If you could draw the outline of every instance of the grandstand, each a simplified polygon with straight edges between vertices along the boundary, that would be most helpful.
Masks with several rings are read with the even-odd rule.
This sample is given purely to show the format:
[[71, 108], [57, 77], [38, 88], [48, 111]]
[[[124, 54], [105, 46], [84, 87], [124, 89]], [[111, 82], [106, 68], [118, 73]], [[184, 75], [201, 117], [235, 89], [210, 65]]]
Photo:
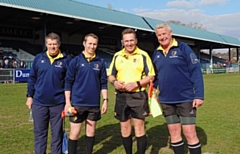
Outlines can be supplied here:
[[[78, 55], [83, 49], [82, 44], [84, 36], [88, 33], [94, 33], [99, 36], [99, 45], [97, 53], [100, 57], [104, 59], [106, 63], [106, 67], [108, 67], [114, 53], [122, 47], [121, 40], [121, 34], [122, 30], [128, 27], [135, 29], [137, 35], [139, 47], [151, 54], [158, 44], [158, 42], [154, 33], [154, 27], [161, 21], [127, 13], [94, 6], [74, 1], [64, 0], [53, 0], [46, 6], [47, 0], [37, 1], [31, 1], [23, 0], [15, 1], [3, 0], [0, 4], [0, 20], [3, 21], [0, 26], [0, 47], [4, 50], [4, 54], [10, 54], [19, 62], [23, 59], [27, 64], [27, 68], [31, 67], [32, 61], [35, 55], [45, 50], [44, 41], [45, 35], [50, 32], [55, 32], [60, 35], [62, 43], [60, 49], [73, 56]], [[225, 60], [214, 56], [210, 57], [209, 55], [200, 52], [201, 50], [206, 49], [210, 52], [214, 49], [220, 49], [225, 48], [229, 50], [229, 54], [231, 48], [235, 48], [237, 51], [237, 62], [239, 58], [238, 48], [240, 47], [240, 42], [238, 39], [210, 32], [179, 25], [171, 23], [174, 33], [175, 38], [190, 45], [191, 47], [197, 55], [202, 65], [202, 68], [206, 70], [210, 68], [215, 69], [215, 66], [225, 63]]]
[[[7, 41], [1, 41], [0, 51], [1, 50], [3, 51], [1, 60], [4, 61], [4, 59], [10, 59], [11, 62], [15, 60], [16, 60], [18, 68], [19, 66], [20, 68], [20, 62], [23, 61], [24, 61], [27, 67], [27, 68], [31, 68], [31, 65], [34, 58], [36, 54], [34, 54], [36, 50], [32, 49], [33, 45], [30, 45], [30, 43], [24, 42], [28, 45], [23, 44], [25, 43], [20, 43], [17, 41], [11, 43]], [[9, 43], [6, 43], [7, 42]], [[19, 43], [16, 43], [17, 42]]]
[[[1, 46], [0, 49], [1, 50], [3, 51], [1, 59], [2, 62], [1, 63], [3, 64], [4, 59], [17, 60], [18, 67], [19, 65], [20, 67], [20, 62], [23, 61], [24, 61], [27, 67], [25, 68], [31, 68], [34, 57], [39, 53], [43, 51], [41, 46], [37, 45], [34, 45], [27, 42], [21, 42], [15, 41], [15, 44], [10, 47], [7, 47], [11, 45], [3, 41]], [[108, 48], [99, 48], [96, 52], [98, 56], [104, 59], [106, 67], [109, 67], [112, 57], [115, 51], [112, 50]], [[73, 57], [79, 54], [83, 51], [83, 49], [82, 45], [72, 45], [62, 44], [60, 48], [63, 51], [67, 53]]]

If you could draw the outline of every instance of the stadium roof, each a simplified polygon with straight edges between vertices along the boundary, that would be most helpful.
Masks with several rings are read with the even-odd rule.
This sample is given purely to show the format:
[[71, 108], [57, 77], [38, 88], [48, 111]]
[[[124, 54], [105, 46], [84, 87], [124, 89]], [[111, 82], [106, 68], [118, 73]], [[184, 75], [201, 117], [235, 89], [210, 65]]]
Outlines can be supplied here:
[[142, 18], [143, 17], [127, 13], [104, 8], [87, 4], [79, 2], [72, 0], [37, 0], [39, 1], [31, 0], [32, 1], [26, 0], [18, 0], [14, 1], [10, 0], [1, 0], [0, 5], [5, 6], [12, 7], [20, 9], [49, 14], [78, 19], [107, 24], [112, 25], [125, 27], [129, 27], [133, 28], [147, 31], [151, 31], [151, 30], [147, 24]]
[[[194, 28], [192, 28], [185, 26], [179, 25], [172, 23], [170, 23], [170, 25], [173, 30], [173, 34], [176, 36], [187, 38], [188, 38], [205, 41], [218, 43], [221, 44], [226, 44], [240, 47], [240, 40], [239, 40], [236, 38], [228, 36], [222, 35], [215, 33]], [[159, 22], [159, 20], [157, 20], [149, 18], [145, 18], [147, 22], [148, 22], [151, 27], [155, 28], [155, 27]]]
[[[0, 16], [0, 21], [5, 24], [13, 25], [30, 26], [40, 29], [42, 25], [36, 20], [29, 20], [35, 17], [40, 17], [48, 21], [48, 25], [54, 25], [53, 28], [59, 28], [59, 30], [68, 30], [73, 34], [84, 29], [86, 31], [90, 31], [96, 29], [104, 29], [111, 26], [111, 29], [106, 30], [105, 33], [108, 31], [108, 35], [114, 35], [117, 31], [116, 27], [129, 27], [140, 30], [148, 32], [153, 32], [156, 25], [162, 21], [149, 18], [109, 9], [95, 6], [79, 2], [72, 0], [40, 0], [36, 1], [32, 0], [0, 0], [1, 11]], [[202, 43], [203, 47], [207, 42], [213, 43], [213, 47], [240, 47], [240, 40], [232, 37], [218, 34], [202, 30], [179, 25], [175, 24], [171, 24], [175, 36], [189, 39], [203, 41]], [[69, 23], [69, 29], [66, 27], [63, 28], [63, 24]], [[75, 23], [71, 27], [70, 25], [71, 21]], [[69, 21], [70, 18], [75, 20]]]

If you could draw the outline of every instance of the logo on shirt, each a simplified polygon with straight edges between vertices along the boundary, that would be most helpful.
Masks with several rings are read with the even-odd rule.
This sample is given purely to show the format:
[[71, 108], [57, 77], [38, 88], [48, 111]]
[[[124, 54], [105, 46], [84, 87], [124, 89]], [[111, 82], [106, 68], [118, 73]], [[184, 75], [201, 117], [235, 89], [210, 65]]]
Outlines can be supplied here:
[[58, 61], [56, 65], [54, 66], [57, 67], [62, 68], [62, 62]]
[[134, 57], [133, 62], [136, 63], [136, 58], [135, 59]]
[[45, 63], [45, 61], [43, 60], [41, 60], [41, 63]]
[[98, 64], [94, 64], [94, 68], [92, 69], [96, 70], [99, 70], [99, 65]]
[[194, 64], [198, 63], [198, 60], [194, 53], [190, 53], [190, 56], [192, 64]]
[[177, 58], [178, 57], [177, 52], [178, 51], [172, 51], [171, 54], [170, 58]]
[[129, 56], [127, 55], [122, 56], [127, 59], [128, 59]]

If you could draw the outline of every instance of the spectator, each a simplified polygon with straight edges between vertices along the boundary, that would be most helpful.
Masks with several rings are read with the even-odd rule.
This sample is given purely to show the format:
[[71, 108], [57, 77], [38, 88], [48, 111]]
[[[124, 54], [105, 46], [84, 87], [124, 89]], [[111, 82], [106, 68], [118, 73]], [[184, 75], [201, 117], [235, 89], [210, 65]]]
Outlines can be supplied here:
[[226, 67], [229, 67], [229, 61], [227, 59], [225, 63]]
[[20, 68], [26, 68], [25, 60], [24, 62], [23, 59], [20, 63]]
[[18, 68], [18, 65], [16, 60], [13, 60], [12, 63], [12, 68]]
[[4, 68], [12, 68], [10, 64], [10, 59], [6, 59], [8, 58], [4, 59], [3, 69]]
[[26, 104], [30, 110], [32, 108], [33, 119], [34, 125], [34, 144], [35, 154], [46, 154], [47, 143], [49, 122], [51, 127], [51, 154], [62, 154], [62, 136], [63, 138], [62, 119], [61, 114], [64, 108], [65, 104], [64, 89], [64, 85], [65, 77], [68, 66], [70, 59], [66, 54], [61, 52], [59, 48], [60, 46], [60, 37], [54, 33], [49, 33], [45, 38], [45, 43], [48, 51], [37, 54], [33, 62], [33, 65], [30, 72], [27, 89], [27, 99]]

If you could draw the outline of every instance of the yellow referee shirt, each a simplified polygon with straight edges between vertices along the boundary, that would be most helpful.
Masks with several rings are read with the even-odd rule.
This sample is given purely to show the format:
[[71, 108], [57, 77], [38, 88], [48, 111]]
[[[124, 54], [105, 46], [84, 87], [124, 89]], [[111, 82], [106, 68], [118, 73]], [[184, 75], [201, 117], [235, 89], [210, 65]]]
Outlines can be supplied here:
[[[123, 81], [126, 83], [139, 81], [147, 76], [155, 76], [155, 74], [152, 62], [147, 52], [144, 51], [136, 47], [135, 51], [132, 54], [128, 55], [126, 53], [124, 48], [115, 54], [113, 58], [107, 73], [109, 77], [109, 75], [111, 75], [115, 76], [118, 81]], [[145, 90], [146, 88], [147, 87], [142, 87], [141, 90]]]

